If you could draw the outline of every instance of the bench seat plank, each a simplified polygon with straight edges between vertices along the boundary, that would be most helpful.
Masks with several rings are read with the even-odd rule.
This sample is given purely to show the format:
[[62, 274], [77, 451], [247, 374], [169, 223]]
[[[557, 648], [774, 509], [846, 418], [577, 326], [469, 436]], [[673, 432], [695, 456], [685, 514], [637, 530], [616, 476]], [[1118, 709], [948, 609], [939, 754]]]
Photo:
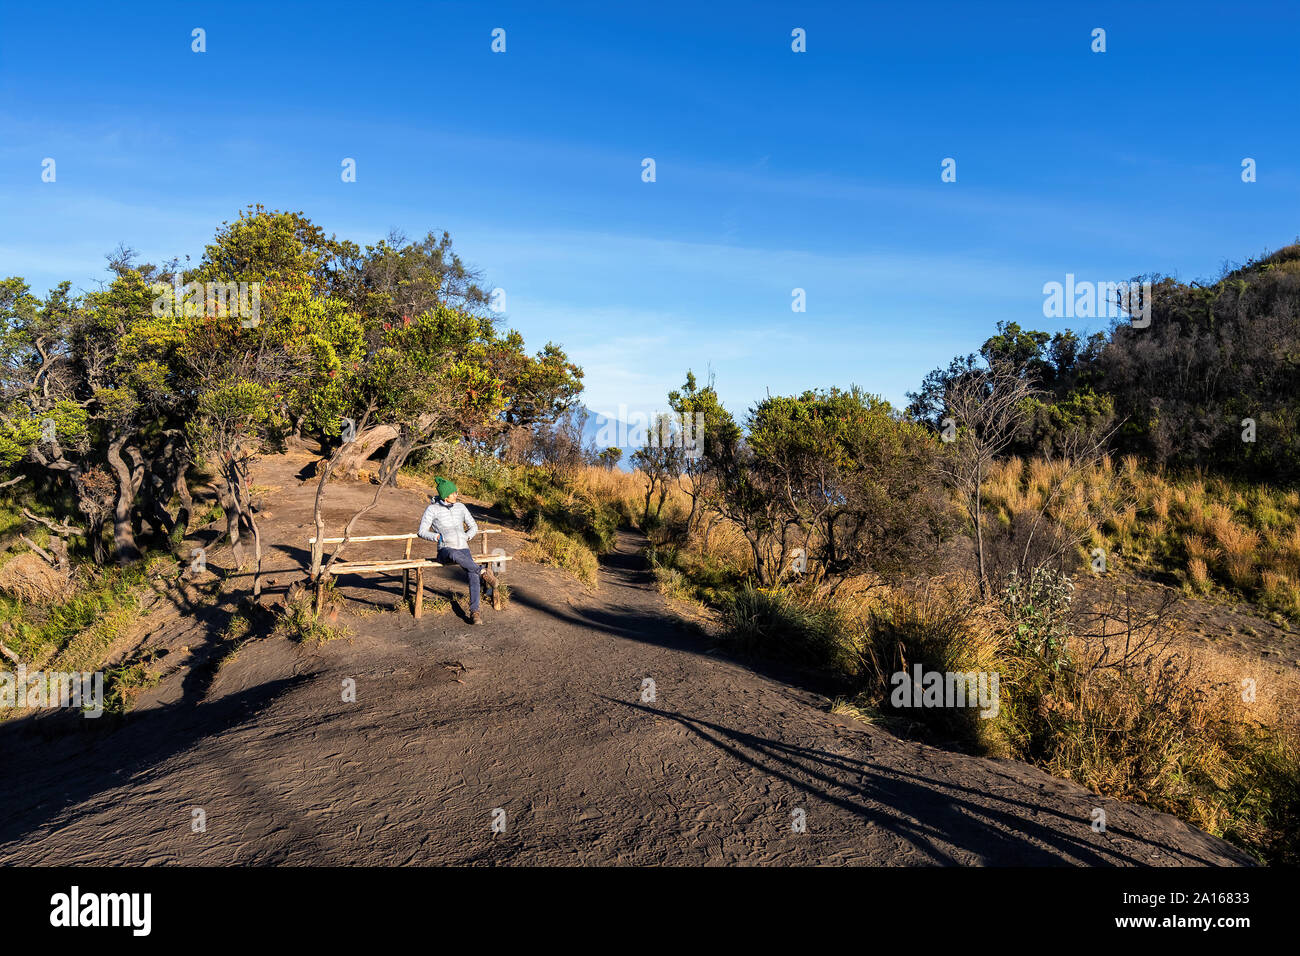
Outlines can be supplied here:
[[328, 572], [331, 576], [346, 573], [361, 573], [387, 571], [398, 571], [415, 568], [432, 567], [441, 567], [442, 565], [437, 562], [425, 560], [398, 560], [393, 561], [366, 563], [352, 563], [341, 561], [336, 563]]
[[[344, 561], [337, 562], [327, 574], [334, 575], [346, 573], [371, 573], [385, 571], [397, 571], [416, 568], [428, 568], [449, 566], [436, 561], [425, 559], [413, 559], [362, 563], [352, 563]], [[505, 555], [497, 556], [487, 555], [485, 561], [478, 563], [494, 563], [498, 561], [511, 561], [513, 556]]]
[[[346, 539], [349, 543], [415, 539], [419, 535], [415, 533], [400, 534], [356, 535]], [[345, 539], [341, 537], [329, 537], [321, 539], [322, 544], [333, 544], [342, 543]], [[480, 528], [478, 534], [483, 535], [499, 533], [503, 533], [503, 529]], [[308, 544], [314, 544], [317, 540], [314, 536], [308, 538]]]

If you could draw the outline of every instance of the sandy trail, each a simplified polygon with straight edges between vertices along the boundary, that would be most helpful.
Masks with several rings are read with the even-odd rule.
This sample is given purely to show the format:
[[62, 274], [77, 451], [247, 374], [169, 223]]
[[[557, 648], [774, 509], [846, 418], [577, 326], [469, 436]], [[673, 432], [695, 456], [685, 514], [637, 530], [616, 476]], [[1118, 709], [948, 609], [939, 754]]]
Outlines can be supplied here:
[[[598, 590], [584, 590], [559, 570], [518, 561], [508, 569], [512, 605], [473, 629], [455, 611], [414, 620], [407, 612], [366, 610], [394, 604], [401, 579], [344, 578], [352, 637], [312, 649], [273, 637], [249, 644], [219, 669], [201, 665], [227, 608], [152, 614], [147, 641], [188, 647], [194, 661], [147, 694], [125, 720], [25, 719], [0, 723], [0, 748], [6, 770], [0, 809], [0, 862], [11, 864], [944, 864], [1219, 865], [1249, 862], [1243, 853], [1166, 815], [1108, 800], [1022, 764], [950, 754], [826, 712], [825, 698], [715, 654], [669, 612], [637, 556], [637, 540], [625, 534], [602, 565]], [[276, 459], [258, 477], [273, 488], [264, 529], [273, 553], [270, 576], [282, 590], [306, 548], [312, 488], [298, 484], [288, 459]], [[412, 531], [424, 501], [413, 489], [391, 489], [367, 532]], [[348, 514], [372, 489], [357, 483], [330, 493], [332, 519]], [[428, 584], [430, 593], [464, 595], [464, 577], [441, 569]], [[509, 532], [491, 543], [516, 552], [523, 537]], [[1107, 812], [1106, 833], [1091, 830], [1092, 808]], [[356, 703], [341, 699], [348, 678], [356, 682]], [[645, 679], [654, 680], [655, 701], [642, 701]], [[191, 827], [201, 809], [206, 830]]]

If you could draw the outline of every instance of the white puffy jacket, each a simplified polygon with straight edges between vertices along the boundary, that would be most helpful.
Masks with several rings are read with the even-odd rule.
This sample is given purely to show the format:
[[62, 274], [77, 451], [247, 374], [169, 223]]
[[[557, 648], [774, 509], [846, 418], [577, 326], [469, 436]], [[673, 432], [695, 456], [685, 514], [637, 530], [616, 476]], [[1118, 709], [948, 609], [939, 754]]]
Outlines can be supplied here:
[[424, 511], [417, 535], [424, 540], [439, 541], [441, 546], [452, 550], [467, 549], [470, 541], [478, 532], [477, 524], [465, 505], [459, 502], [451, 504], [438, 497]]

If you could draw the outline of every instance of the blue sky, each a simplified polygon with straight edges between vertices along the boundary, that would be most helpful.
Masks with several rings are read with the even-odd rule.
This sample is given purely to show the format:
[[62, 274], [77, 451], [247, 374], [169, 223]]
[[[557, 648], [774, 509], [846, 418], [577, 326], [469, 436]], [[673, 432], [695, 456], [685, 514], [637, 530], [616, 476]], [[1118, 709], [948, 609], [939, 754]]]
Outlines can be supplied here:
[[[856, 383], [899, 403], [929, 369], [978, 346], [1002, 318], [1043, 329], [1105, 327], [1105, 320], [1043, 319], [1043, 284], [1071, 274], [1101, 282], [1155, 271], [1199, 279], [1300, 236], [1300, 4], [1029, 4], [591, 3], [174, 3], [6, 5], [0, 16], [0, 275], [22, 274], [40, 292], [63, 278], [88, 289], [105, 276], [104, 254], [124, 241], [150, 260], [199, 254], [219, 223], [250, 203], [304, 211], [328, 231], [365, 244], [397, 228], [413, 236], [442, 229], [506, 296], [505, 320], [535, 345], [559, 341], [587, 371], [586, 405], [599, 412], [658, 409], [689, 368], [714, 371], [722, 399], [738, 415], [763, 394]], [[1241, 182], [1242, 158], [1257, 160], [1258, 182]], [[342, 158], [357, 160], [357, 182], [341, 182]], [[791, 289], [806, 289], [807, 312], [791, 312]], [[941, 161], [957, 160], [957, 182], [940, 182]], [[206, 30], [207, 53], [191, 52], [193, 28]], [[806, 30], [807, 53], [791, 52], [793, 28]], [[56, 159], [57, 182], [41, 182], [43, 158]], [[657, 182], [642, 182], [642, 158], [655, 158]], [[506, 30], [506, 53], [491, 52], [493, 28]], [[1106, 53], [1090, 51], [1095, 27], [1106, 29]]]

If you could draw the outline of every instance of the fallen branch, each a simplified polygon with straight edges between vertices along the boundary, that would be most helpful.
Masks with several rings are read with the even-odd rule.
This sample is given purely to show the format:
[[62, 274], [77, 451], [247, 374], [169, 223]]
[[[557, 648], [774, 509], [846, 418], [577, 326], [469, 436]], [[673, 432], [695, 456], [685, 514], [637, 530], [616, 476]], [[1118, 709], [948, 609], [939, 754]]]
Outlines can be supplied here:
[[28, 538], [24, 535], [20, 535], [19, 539], [31, 549], [35, 553], [52, 566], [59, 567], [59, 563], [53, 554], [47, 551]]
[[43, 525], [61, 536], [71, 534], [76, 534], [81, 535], [86, 533], [81, 528], [65, 523], [61, 524], [44, 517], [35, 514], [24, 507], [22, 514], [29, 520]]

